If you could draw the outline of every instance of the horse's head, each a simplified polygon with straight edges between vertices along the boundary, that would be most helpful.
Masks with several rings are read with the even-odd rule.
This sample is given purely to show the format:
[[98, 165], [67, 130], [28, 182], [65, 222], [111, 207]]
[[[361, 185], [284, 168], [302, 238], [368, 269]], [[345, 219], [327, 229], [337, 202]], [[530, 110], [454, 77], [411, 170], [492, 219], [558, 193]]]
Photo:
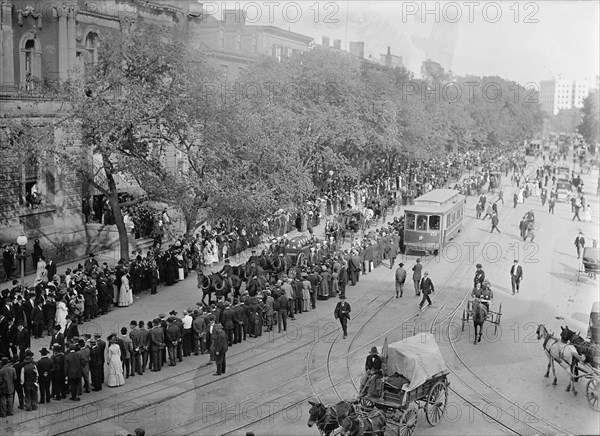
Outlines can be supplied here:
[[321, 403], [315, 403], [311, 401], [308, 402], [311, 407], [309, 410], [309, 418], [307, 423], [308, 427], [312, 427], [316, 422], [317, 424], [322, 421], [326, 414], [326, 410], [325, 406]]
[[539, 324], [536, 330], [536, 335], [538, 340], [543, 339], [541, 338], [547, 336], [548, 333], [544, 325], [543, 324]]

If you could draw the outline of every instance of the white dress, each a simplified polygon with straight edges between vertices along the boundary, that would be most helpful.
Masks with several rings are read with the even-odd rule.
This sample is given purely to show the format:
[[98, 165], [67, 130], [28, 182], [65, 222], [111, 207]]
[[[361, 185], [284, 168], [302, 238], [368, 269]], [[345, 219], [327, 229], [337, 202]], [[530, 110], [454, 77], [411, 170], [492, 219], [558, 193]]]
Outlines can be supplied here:
[[211, 241], [212, 247], [212, 251], [211, 249], [212, 255], [212, 259], [210, 260], [214, 263], [218, 263], [219, 261], [218, 250], [218, 245], [215, 238]]
[[48, 280], [46, 266], [46, 262], [40, 259], [37, 264], [36, 275], [36, 277], [34, 281], [34, 286]]
[[523, 189], [519, 189], [518, 196], [518, 203], [522, 203], [521, 204], [524, 202], [523, 193]]
[[120, 386], [125, 384], [125, 380], [123, 375], [123, 371], [121, 359], [121, 351], [119, 345], [116, 343], [112, 343], [108, 348], [108, 365], [109, 363], [107, 385], [110, 387], [115, 387]]
[[65, 328], [66, 324], [66, 317], [68, 314], [68, 310], [67, 306], [64, 301], [58, 301], [56, 305], [56, 307], [55, 320], [56, 324], [61, 326], [61, 333], [64, 333]]
[[[179, 267], [178, 270], [178, 280], [180, 281], [184, 280], [185, 276], [184, 275], [184, 269], [183, 267]], [[177, 257], [178, 262], [180, 265], [183, 264], [184, 259], [182, 255], [180, 253]]]
[[128, 306], [133, 303], [133, 297], [131, 288], [129, 284], [129, 280], [126, 275], [121, 278], [121, 285], [120, 289], [118, 302], [118, 306], [123, 307]]
[[583, 221], [586, 222], [591, 222], [592, 220], [592, 213], [591, 206], [588, 205], [585, 209], [583, 217]]

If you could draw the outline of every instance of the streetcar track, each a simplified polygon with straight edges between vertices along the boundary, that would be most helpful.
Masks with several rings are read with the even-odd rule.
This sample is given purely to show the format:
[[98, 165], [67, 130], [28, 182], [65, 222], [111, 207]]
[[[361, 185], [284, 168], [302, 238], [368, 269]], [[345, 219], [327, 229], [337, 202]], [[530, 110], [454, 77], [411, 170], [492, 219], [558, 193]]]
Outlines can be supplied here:
[[[120, 416], [137, 412], [171, 400], [176, 397], [178, 397], [191, 391], [197, 388], [203, 388], [208, 385], [218, 382], [226, 378], [235, 376], [266, 363], [263, 361], [242, 370], [229, 374], [217, 380], [208, 381], [200, 386], [196, 386], [192, 389], [186, 389], [182, 391], [153, 402], [147, 405], [145, 405], [120, 413], [112, 415], [108, 418], [97, 420], [93, 424], [99, 423], [110, 419], [114, 419]], [[333, 377], [331, 376], [330, 365], [332, 363], [331, 356], [331, 352], [341, 331], [338, 330], [337, 334], [334, 339], [330, 347], [328, 354], [326, 367], [328, 372], [328, 376], [332, 386], [326, 388], [319, 392], [315, 392], [314, 386], [310, 380], [310, 373], [321, 368], [307, 371], [313, 394], [318, 397], [318, 395], [328, 391], [333, 387], [339, 398], [339, 393], [333, 382]], [[385, 332], [377, 338], [379, 338], [401, 325], [402, 325], [407, 321], [414, 318], [416, 313], [418, 319], [428, 306], [425, 306], [422, 311], [417, 311], [417, 312]], [[274, 357], [269, 358], [270, 361], [275, 358], [278, 359], [283, 356], [285, 356], [301, 349], [310, 344], [307, 343]], [[361, 327], [357, 335], [352, 340], [349, 346], [350, 349], [357, 338], [366, 326], [379, 311], [376, 311]], [[186, 371], [166, 378], [160, 381], [164, 383], [164, 382], [179, 376], [184, 376], [199, 369], [200, 368], [194, 368]], [[77, 430], [87, 426], [87, 425], [70, 429], [56, 434], [63, 434]], [[389, 286], [372, 299], [370, 303], [374, 301], [386, 292]], [[194, 379], [192, 378], [170, 386], [177, 386], [188, 383]], [[128, 392], [134, 392], [147, 387], [147, 385], [136, 387]], [[282, 409], [272, 414], [266, 416], [256, 422], [261, 421], [281, 412]], [[101, 402], [107, 401], [120, 395], [113, 395], [99, 401]], [[86, 406], [87, 404], [74, 407], [68, 410], [69, 412]], [[306, 401], [306, 398], [305, 398], [287, 407], [288, 408]], [[393, 297], [391, 297], [378, 308], [379, 309], [386, 306]], [[348, 363], [348, 356], [359, 350], [348, 351], [346, 355], [346, 360]], [[232, 355], [235, 357], [246, 353], [247, 349]], [[360, 310], [359, 315], [363, 313], [369, 306], [369, 303]], [[445, 304], [438, 309], [436, 317], [434, 321], [444, 308]], [[453, 273], [446, 281], [446, 282], [454, 278], [457, 273]], [[317, 342], [314, 342], [309, 354], [313, 352]], [[249, 423], [248, 422], [244, 426], [234, 430], [234, 432], [255, 422]], [[162, 388], [161, 389], [145, 394], [150, 395], [159, 392]], [[426, 264], [432, 261], [436, 257], [434, 256], [427, 260]], [[333, 331], [322, 336], [325, 338], [336, 331]], [[310, 363], [310, 359], [307, 359], [307, 370]], [[316, 322], [327, 318], [323, 317], [316, 320]], [[255, 396], [263, 395], [266, 392], [261, 392]], [[368, 294], [363, 294], [357, 301], [361, 300], [363, 296]], [[449, 294], [446, 303], [452, 295]], [[23, 421], [22, 423], [30, 422], [31, 420]], [[289, 383], [290, 380], [286, 380], [285, 384]], [[354, 382], [350, 376], [350, 379], [355, 386]], [[295, 378], [304, 377], [304, 373], [303, 375]], [[475, 218], [470, 217], [472, 221]], [[196, 420], [195, 418], [190, 423]], [[376, 339], [368, 341], [371, 342]], [[270, 389], [272, 390], [277, 389], [276, 388]], [[65, 421], [58, 421], [59, 423]], [[458, 309], [454, 309], [455, 312]]]

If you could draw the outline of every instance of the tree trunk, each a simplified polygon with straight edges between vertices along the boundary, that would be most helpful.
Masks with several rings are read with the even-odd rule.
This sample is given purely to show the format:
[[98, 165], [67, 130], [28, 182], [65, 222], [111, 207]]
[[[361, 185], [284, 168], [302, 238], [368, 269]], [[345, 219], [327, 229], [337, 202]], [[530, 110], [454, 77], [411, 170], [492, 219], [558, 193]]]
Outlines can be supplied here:
[[129, 261], [129, 246], [128, 235], [123, 216], [119, 202], [117, 187], [111, 170], [104, 164], [104, 168], [108, 186], [109, 195], [108, 197], [112, 208], [113, 214], [119, 237], [120, 253], [120, 257], [126, 261]]

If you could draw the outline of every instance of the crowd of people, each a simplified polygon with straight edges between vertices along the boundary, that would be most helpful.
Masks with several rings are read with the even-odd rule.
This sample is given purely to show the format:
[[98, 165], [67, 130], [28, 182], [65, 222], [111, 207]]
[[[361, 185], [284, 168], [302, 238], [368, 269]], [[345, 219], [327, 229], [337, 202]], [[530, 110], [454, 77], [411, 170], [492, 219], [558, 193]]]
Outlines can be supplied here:
[[[258, 337], [277, 328], [279, 333], [287, 330], [287, 321], [316, 308], [317, 301], [335, 297], [345, 298], [346, 287], [356, 285], [360, 278], [389, 259], [391, 268], [401, 247], [402, 224], [397, 219], [380, 229], [367, 232], [362, 239], [354, 241], [350, 249], [340, 251], [333, 242], [315, 248], [309, 257], [307, 268], [264, 284], [253, 296], [246, 290], [234, 298], [199, 303], [186, 309], [180, 319], [175, 310], [147, 321], [131, 321], [130, 326], [105, 338], [80, 336], [76, 325], [95, 318], [117, 307], [129, 306], [140, 293], [155, 293], [161, 283], [168, 286], [186, 279], [190, 272], [229, 258], [242, 251], [257, 246], [266, 232], [271, 237], [294, 229], [304, 230], [316, 225], [327, 214], [351, 207], [372, 206], [384, 207], [409, 201], [411, 197], [441, 186], [442, 181], [457, 179], [465, 161], [471, 162], [465, 155], [457, 154], [442, 162], [431, 161], [408, 166], [395, 174], [383, 174], [355, 187], [336, 191], [338, 201], [317, 197], [291, 212], [278, 211], [260, 227], [219, 223], [209, 228], [203, 226], [195, 236], [179, 238], [163, 251], [161, 241], [146, 253], [134, 252], [130, 262], [122, 260], [115, 266], [99, 265], [93, 254], [75, 269], [57, 275], [55, 263], [46, 260], [41, 250], [37, 250], [36, 278], [33, 287], [23, 288], [15, 281], [12, 288], [2, 291], [3, 306], [0, 312], [0, 352], [3, 366], [17, 370], [13, 382], [20, 406], [26, 410], [35, 410], [31, 381], [39, 382], [40, 402], [63, 399], [70, 393], [72, 401], [78, 401], [82, 391], [99, 390], [104, 386], [121, 386], [129, 376], [141, 375], [148, 369], [159, 372], [165, 363], [172, 366], [192, 355], [209, 354], [208, 364], [216, 366], [215, 376], [225, 373], [227, 349], [251, 337]], [[501, 160], [499, 151], [479, 153], [473, 165], [482, 165], [474, 180], [476, 190], [485, 183], [499, 161], [503, 171], [523, 164], [518, 155]], [[50, 336], [48, 347], [41, 350], [42, 357], [32, 365], [31, 336], [41, 339]], [[51, 395], [41, 391], [51, 384]], [[7, 369], [4, 373], [9, 378], [13, 372]], [[163, 211], [163, 223], [169, 225]], [[7, 406], [0, 413], [9, 414]], [[275, 220], [286, 213], [288, 218]], [[280, 238], [285, 248], [286, 238]]]

